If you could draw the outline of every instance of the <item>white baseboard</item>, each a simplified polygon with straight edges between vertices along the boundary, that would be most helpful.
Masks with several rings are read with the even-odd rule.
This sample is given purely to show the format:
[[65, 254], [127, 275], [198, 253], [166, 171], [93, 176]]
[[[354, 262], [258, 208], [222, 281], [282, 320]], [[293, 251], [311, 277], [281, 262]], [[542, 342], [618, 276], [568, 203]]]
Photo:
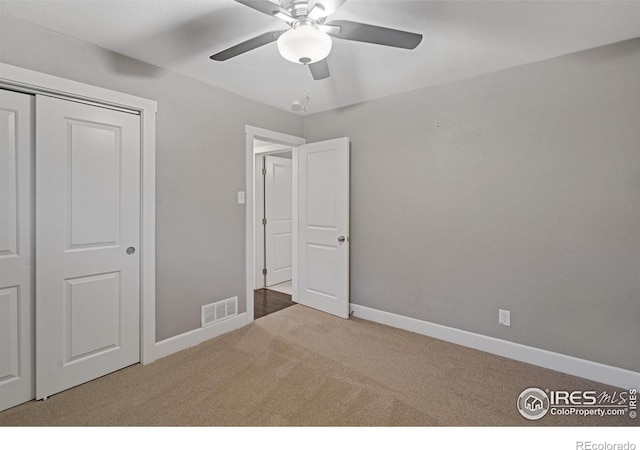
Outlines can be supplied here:
[[247, 323], [246, 313], [243, 313], [223, 321], [206, 327], [197, 329], [160, 341], [155, 344], [155, 358], [158, 359], [188, 348], [195, 346], [205, 341], [234, 330], [245, 326]]
[[564, 373], [625, 389], [640, 388], [640, 373], [616, 367], [610, 366], [549, 351], [478, 334], [433, 323], [374, 309], [352, 303], [350, 306], [354, 316], [367, 320], [402, 329], [471, 348]]

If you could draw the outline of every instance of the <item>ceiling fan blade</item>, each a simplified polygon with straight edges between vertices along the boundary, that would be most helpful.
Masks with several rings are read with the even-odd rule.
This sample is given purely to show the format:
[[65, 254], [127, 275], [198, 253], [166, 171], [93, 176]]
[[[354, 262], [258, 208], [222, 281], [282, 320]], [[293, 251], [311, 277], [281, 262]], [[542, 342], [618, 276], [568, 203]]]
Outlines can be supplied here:
[[274, 31], [270, 32], [267, 32], [229, 48], [209, 57], [216, 61], [225, 61], [229, 59], [277, 40], [284, 31]]
[[328, 16], [332, 14], [347, 1], [345, 0], [317, 0], [314, 5], [310, 10], [308, 16], [311, 19], [316, 21], [320, 19]]
[[330, 34], [336, 36], [340, 33], [341, 30], [340, 27], [323, 24], [318, 24], [317, 27], [320, 30], [328, 34]]
[[288, 11], [280, 6], [271, 2], [267, 0], [234, 0], [241, 4], [263, 13], [270, 16], [274, 16], [286, 21], [290, 23], [294, 21], [293, 17], [291, 17]]
[[330, 77], [330, 74], [327, 60], [326, 58], [322, 60], [308, 65], [314, 80], [322, 80]]
[[422, 35], [414, 33], [356, 22], [341, 20], [328, 22], [327, 25], [340, 27], [340, 33], [333, 35], [337, 38], [375, 44], [408, 49], [414, 49], [419, 45], [422, 39]]
[[307, 17], [312, 20], [316, 21], [322, 18], [327, 16], [329, 14], [326, 14], [325, 9], [323, 5], [319, 3], [316, 3], [309, 12]]

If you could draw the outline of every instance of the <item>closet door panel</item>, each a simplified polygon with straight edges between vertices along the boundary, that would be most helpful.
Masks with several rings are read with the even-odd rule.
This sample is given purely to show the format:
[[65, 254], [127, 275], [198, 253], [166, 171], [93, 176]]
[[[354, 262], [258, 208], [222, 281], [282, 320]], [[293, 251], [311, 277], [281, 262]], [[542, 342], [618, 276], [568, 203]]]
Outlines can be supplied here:
[[32, 206], [32, 153], [33, 131], [32, 126], [33, 96], [0, 90], [0, 411], [34, 398], [33, 366], [33, 307]]
[[140, 117], [132, 114], [53, 98], [37, 96], [37, 126], [36, 133], [37, 263], [37, 356], [36, 397], [42, 398], [138, 362], [140, 357], [140, 251]]

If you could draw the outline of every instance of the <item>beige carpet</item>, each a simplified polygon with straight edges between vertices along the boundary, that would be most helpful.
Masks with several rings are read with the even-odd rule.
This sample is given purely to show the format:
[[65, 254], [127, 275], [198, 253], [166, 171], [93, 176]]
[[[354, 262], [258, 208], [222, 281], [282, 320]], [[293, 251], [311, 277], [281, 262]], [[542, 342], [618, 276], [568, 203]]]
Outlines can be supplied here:
[[358, 319], [342, 320], [302, 306], [294, 306], [258, 320], [249, 326], [145, 366], [135, 365], [56, 395], [43, 402], [31, 402], [0, 413], [0, 425], [9, 426], [148, 426], [439, 426], [516, 426], [539, 425], [638, 426], [638, 419], [593, 417], [587, 418], [547, 416], [535, 422], [522, 418], [516, 408], [516, 399], [523, 389], [530, 387], [573, 390], [584, 389], [621, 391], [611, 387]]

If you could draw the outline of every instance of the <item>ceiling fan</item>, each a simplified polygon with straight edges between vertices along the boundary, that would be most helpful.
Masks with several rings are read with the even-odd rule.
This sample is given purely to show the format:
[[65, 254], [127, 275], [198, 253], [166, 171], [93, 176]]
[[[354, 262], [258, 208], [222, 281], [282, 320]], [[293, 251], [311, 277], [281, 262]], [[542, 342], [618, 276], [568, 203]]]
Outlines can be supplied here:
[[264, 33], [213, 55], [210, 58], [216, 61], [224, 61], [277, 40], [278, 49], [281, 55], [291, 62], [308, 65], [315, 81], [330, 77], [329, 69], [326, 59], [332, 48], [332, 37], [341, 39], [375, 44], [407, 49], [415, 49], [420, 43], [423, 35], [409, 32], [351, 21], [339, 20], [327, 22], [327, 18], [347, 0], [281, 0], [279, 5], [267, 0], [234, 0], [239, 3], [265, 14], [281, 19], [289, 25], [288, 29]]

